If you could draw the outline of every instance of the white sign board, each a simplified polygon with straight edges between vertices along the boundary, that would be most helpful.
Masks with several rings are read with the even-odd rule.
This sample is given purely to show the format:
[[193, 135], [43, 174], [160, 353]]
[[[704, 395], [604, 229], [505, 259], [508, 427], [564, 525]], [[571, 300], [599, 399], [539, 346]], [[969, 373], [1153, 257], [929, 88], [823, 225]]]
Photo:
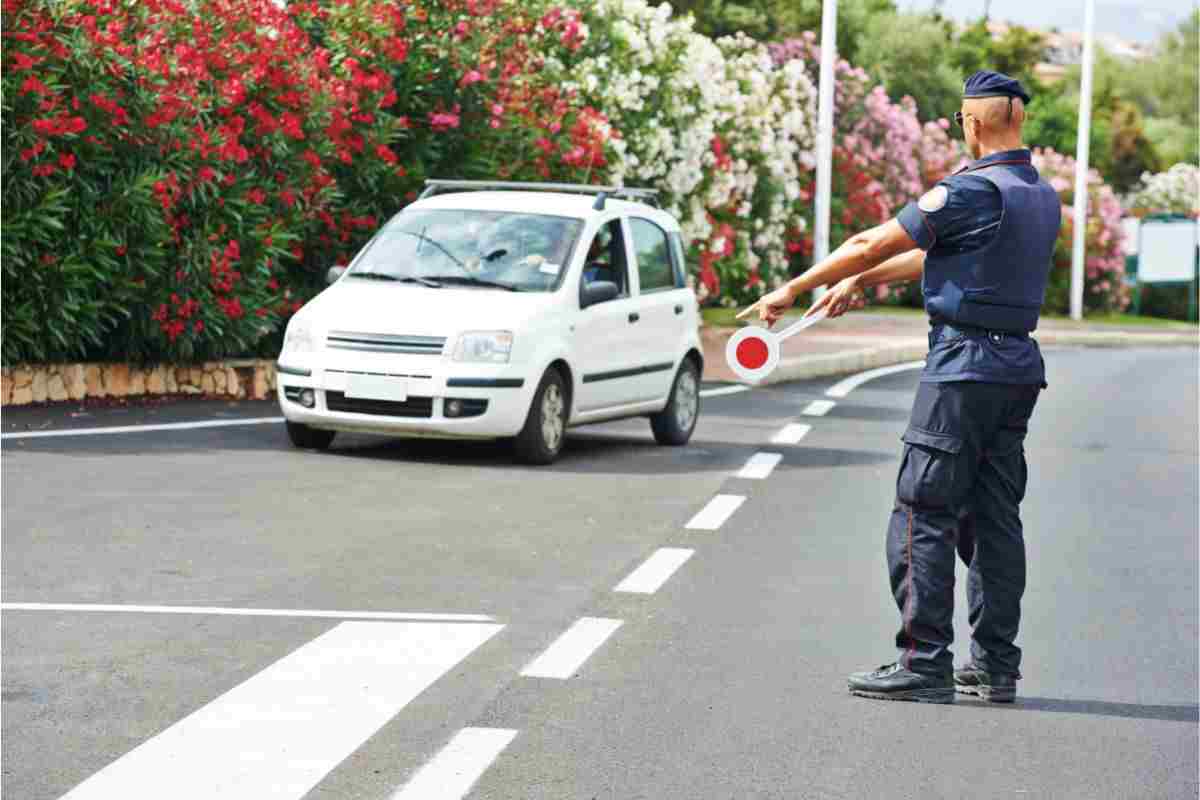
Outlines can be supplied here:
[[1193, 221], [1149, 221], [1142, 221], [1140, 228], [1140, 240], [1138, 256], [1138, 280], [1145, 283], [1166, 282], [1186, 282], [1195, 280], [1197, 236], [1197, 223]]

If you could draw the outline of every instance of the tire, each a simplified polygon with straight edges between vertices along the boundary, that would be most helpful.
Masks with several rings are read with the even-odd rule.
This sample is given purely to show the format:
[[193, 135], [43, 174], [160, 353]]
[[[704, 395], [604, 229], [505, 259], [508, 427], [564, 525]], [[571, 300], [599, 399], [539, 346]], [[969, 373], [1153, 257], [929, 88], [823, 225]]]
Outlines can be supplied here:
[[686, 357], [681, 364], [673, 383], [669, 400], [664, 410], [650, 417], [650, 423], [655, 439], [660, 445], [671, 446], [683, 446], [689, 441], [694, 430], [699, 414], [699, 372], [694, 360]]
[[337, 432], [313, 428], [304, 424], [287, 421], [286, 426], [289, 439], [295, 447], [303, 449], [326, 450], [334, 439]]
[[559, 370], [552, 368], [545, 373], [533, 398], [524, 426], [513, 442], [514, 453], [518, 461], [529, 464], [544, 465], [552, 463], [559, 457], [563, 446], [569, 409], [565, 380]]

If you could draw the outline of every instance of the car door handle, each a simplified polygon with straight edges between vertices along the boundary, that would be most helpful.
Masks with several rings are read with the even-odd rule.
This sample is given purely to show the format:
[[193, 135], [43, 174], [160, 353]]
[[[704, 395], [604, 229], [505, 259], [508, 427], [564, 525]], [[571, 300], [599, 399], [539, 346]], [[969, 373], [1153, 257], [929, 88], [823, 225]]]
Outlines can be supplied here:
[[684, 307], [681, 303], [674, 306], [674, 314], [678, 315], [683, 313]]
[[628, 314], [628, 319], [630, 323], [635, 323], [639, 321], [640, 317], [639, 312], [632, 312]]

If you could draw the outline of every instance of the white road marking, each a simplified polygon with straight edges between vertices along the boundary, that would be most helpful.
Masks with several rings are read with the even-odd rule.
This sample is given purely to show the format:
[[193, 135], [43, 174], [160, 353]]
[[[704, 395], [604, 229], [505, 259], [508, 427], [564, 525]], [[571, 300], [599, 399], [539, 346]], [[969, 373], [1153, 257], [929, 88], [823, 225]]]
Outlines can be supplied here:
[[492, 622], [494, 617], [485, 615], [412, 612], [349, 611], [325, 610], [232, 608], [227, 607], [135, 605], [52, 603], [0, 603], [0, 611], [47, 611], [187, 614], [229, 616], [253, 616], [343, 619], [364, 619], [406, 621], [449, 622]]
[[268, 417], [231, 420], [215, 420], [130, 426], [119, 426], [5, 433], [0, 434], [2, 440], [56, 437], [86, 436], [196, 429], [271, 424], [281, 423], [285, 421], [283, 417]]
[[809, 403], [802, 412], [802, 415], [811, 416], [824, 416], [837, 404], [833, 401], [827, 400], [817, 400]]
[[459, 800], [466, 795], [477, 780], [515, 737], [519, 731], [508, 729], [476, 728], [464, 728], [431, 760], [424, 765], [405, 785], [392, 796], [391, 800]]
[[705, 398], [739, 393], [749, 391], [751, 387], [743, 385], [733, 385], [700, 390], [700, 397]]
[[689, 529], [710, 530], [717, 530], [744, 502], [746, 498], [742, 496], [730, 495], [715, 495], [708, 504], [691, 519], [685, 527]]
[[668, 548], [660, 548], [620, 583], [613, 590], [619, 592], [646, 594], [654, 594], [694, 553], [694, 549]]
[[792, 445], [796, 444], [810, 432], [812, 426], [802, 423], [790, 423], [783, 428], [772, 438], [771, 443]]
[[620, 620], [584, 617], [577, 621], [554, 641], [548, 648], [521, 672], [521, 676], [564, 679], [570, 678], [589, 657], [624, 623]]
[[742, 479], [766, 479], [783, 457], [781, 453], [757, 452], [751, 457], [735, 477]]
[[873, 379], [900, 372], [921, 369], [925, 366], [925, 361], [914, 361], [870, 370], [850, 376], [836, 384], [825, 392], [827, 396], [835, 398], [843, 398], [862, 384]]
[[497, 624], [440, 624], [355, 621], [337, 625], [142, 744], [98, 772], [64, 796], [63, 800], [136, 800], [229, 797], [286, 800], [300, 799], [366, 740], [436, 680], [503, 628]]

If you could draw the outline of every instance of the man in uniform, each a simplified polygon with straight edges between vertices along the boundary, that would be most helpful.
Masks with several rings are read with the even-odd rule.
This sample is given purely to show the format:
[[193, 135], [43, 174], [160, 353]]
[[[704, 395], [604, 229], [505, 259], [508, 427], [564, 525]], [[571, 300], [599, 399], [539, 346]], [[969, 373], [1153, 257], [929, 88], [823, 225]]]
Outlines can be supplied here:
[[[903, 621], [895, 638], [898, 660], [873, 671], [852, 674], [848, 681], [851, 694], [875, 698], [949, 703], [958, 691], [1001, 703], [1015, 700], [1021, 653], [1015, 643], [1026, 576], [1024, 544], [1019, 512], [1027, 477], [1023, 444], [1029, 419], [1044, 381], [1044, 364], [1037, 343], [1028, 335], [1036, 328], [1061, 219], [1061, 203], [1055, 191], [1040, 178], [1020, 137], [1029, 95], [1015, 78], [982, 70], [965, 81], [962, 109], [955, 116], [974, 162], [942, 181], [887, 223], [852, 237], [827, 258], [750, 307], [772, 325], [800, 294], [822, 285], [833, 285], [808, 313], [824, 307], [832, 317], [843, 313], [863, 287], [921, 279], [925, 306], [930, 318], [929, 351], [907, 430], [887, 538], [887, 556], [892, 590]], [[951, 656], [955, 547], [969, 567], [967, 590], [972, 637], [970, 662], [956, 672]]]

